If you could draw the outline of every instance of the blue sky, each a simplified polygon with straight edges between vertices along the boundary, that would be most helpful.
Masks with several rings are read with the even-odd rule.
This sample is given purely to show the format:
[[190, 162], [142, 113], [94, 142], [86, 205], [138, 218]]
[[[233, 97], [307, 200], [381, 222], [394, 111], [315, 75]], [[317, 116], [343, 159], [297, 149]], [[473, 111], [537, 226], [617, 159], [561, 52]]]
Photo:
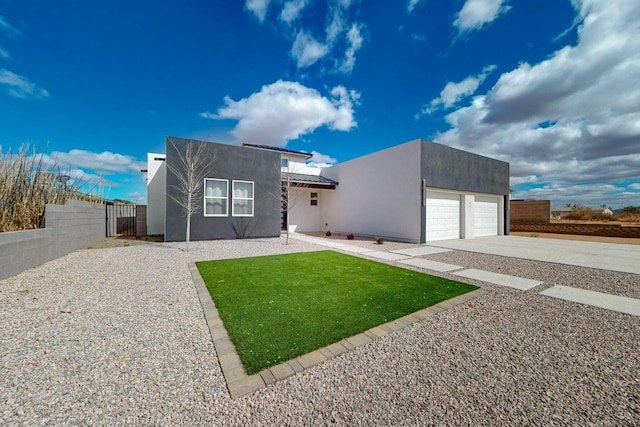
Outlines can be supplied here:
[[513, 198], [551, 199], [556, 206], [571, 204], [623, 206], [640, 204], [640, 2], [633, 0], [456, 0], [452, 1], [416, 0], [381, 2], [351, 0], [141, 1], [0, 1], [0, 145], [4, 153], [28, 142], [58, 162], [62, 169], [95, 184], [105, 197], [145, 202], [146, 190], [143, 173], [147, 152], [164, 152], [165, 135], [236, 144], [242, 142], [266, 144], [314, 153], [313, 161], [319, 165], [341, 162], [420, 137], [510, 162]]

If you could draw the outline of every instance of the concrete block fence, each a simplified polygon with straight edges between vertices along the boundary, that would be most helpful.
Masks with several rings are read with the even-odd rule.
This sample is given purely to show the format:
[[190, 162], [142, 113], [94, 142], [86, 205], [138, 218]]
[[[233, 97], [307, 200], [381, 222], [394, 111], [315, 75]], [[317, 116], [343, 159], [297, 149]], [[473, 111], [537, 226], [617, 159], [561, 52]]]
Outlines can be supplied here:
[[631, 238], [640, 238], [640, 227], [636, 226], [622, 226], [619, 224], [590, 224], [568, 223], [564, 224], [558, 223], [547, 223], [533, 222], [528, 223], [522, 222], [511, 222], [510, 229], [511, 232], [527, 232], [548, 233], [563, 234], [582, 235], [601, 236]]
[[[510, 220], [512, 224], [518, 222], [535, 222], [550, 223], [551, 215], [551, 205], [550, 200], [522, 201], [515, 200], [510, 201]], [[514, 231], [512, 226], [512, 231]]]
[[106, 211], [104, 205], [71, 200], [65, 205], [57, 205], [47, 204], [45, 208], [45, 224], [46, 228], [40, 229], [0, 233], [0, 280], [20, 273], [25, 270], [42, 264], [87, 246], [94, 242], [105, 238]]

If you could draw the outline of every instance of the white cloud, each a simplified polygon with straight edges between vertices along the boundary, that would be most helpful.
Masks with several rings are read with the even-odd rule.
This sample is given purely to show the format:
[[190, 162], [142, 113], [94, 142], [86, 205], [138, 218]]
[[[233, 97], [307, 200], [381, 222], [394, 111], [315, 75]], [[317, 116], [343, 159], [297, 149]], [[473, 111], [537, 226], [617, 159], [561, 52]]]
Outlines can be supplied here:
[[639, 190], [640, 192], [640, 183], [631, 183], [633, 184], [630, 184], [626, 187], [630, 190]]
[[347, 9], [352, 5], [353, 1], [354, 0], [337, 0], [338, 5], [345, 9]]
[[3, 30], [11, 34], [17, 35], [21, 35], [21, 31], [12, 26], [6, 19], [3, 15], [0, 15], [0, 30]]
[[319, 167], [316, 165], [323, 165], [324, 168], [325, 166], [324, 165], [331, 165], [336, 163], [338, 161], [336, 159], [328, 155], [323, 154], [316, 151], [312, 151], [311, 153], [312, 155], [311, 159], [308, 161], [312, 164], [317, 166], [314, 167]]
[[360, 26], [356, 24], [353, 24], [350, 29], [347, 33], [346, 37], [347, 41], [347, 48], [345, 52], [345, 57], [339, 67], [339, 71], [346, 74], [350, 74], [353, 70], [356, 60], [355, 55], [358, 50], [362, 47], [364, 40], [362, 36]]
[[297, 67], [302, 68], [312, 65], [329, 53], [329, 47], [326, 45], [317, 41], [310, 34], [300, 31], [297, 35], [293, 44], [291, 52], [292, 57], [295, 59]]
[[450, 108], [458, 103], [463, 99], [475, 93], [478, 88], [490, 73], [496, 69], [495, 65], [485, 66], [479, 74], [470, 76], [459, 82], [448, 82], [437, 98], [433, 99], [430, 103], [423, 106], [422, 111], [416, 115], [416, 118], [433, 113], [440, 108]]
[[7, 50], [0, 47], [0, 58], [5, 58], [5, 59], [9, 57], [9, 54]]
[[407, 9], [408, 13], [412, 13], [415, 8], [421, 3], [425, 0], [409, 0], [407, 5]]
[[[333, 67], [330, 71], [348, 74], [352, 72], [356, 61], [356, 54], [362, 47], [364, 43], [363, 33], [366, 27], [363, 23], [354, 22], [348, 18], [357, 13], [350, 10], [355, 2], [351, 0], [329, 0], [325, 20], [324, 34], [317, 34], [317, 28], [312, 29], [303, 23], [310, 20], [302, 20], [305, 13], [315, 13], [307, 11], [310, 0], [245, 0], [245, 8], [262, 22], [266, 19], [268, 8], [272, 3], [278, 6], [282, 5], [278, 20], [286, 25], [285, 34], [290, 35], [292, 42], [290, 54], [297, 68], [306, 68], [318, 63], [322, 64], [322, 72], [327, 71], [329, 63]], [[312, 20], [317, 21], [315, 15]]]
[[26, 77], [18, 75], [6, 69], [0, 69], [0, 85], [7, 86], [7, 91], [11, 96], [22, 99], [31, 98], [47, 98], [50, 96], [49, 92], [33, 83]]
[[565, 46], [537, 64], [522, 63], [516, 68], [501, 75], [495, 85], [485, 94], [475, 96], [469, 105], [456, 110], [445, 116], [452, 129], [435, 136], [437, 142], [509, 161], [511, 165], [511, 177], [521, 183], [523, 179], [531, 185], [545, 186], [553, 182], [555, 188], [589, 182], [597, 182], [611, 185], [637, 178], [640, 167], [640, 90], [640, 32], [636, 17], [640, 16], [640, 2], [619, 1], [614, 4], [592, 0], [574, 0], [578, 16], [578, 43], [573, 46]]
[[330, 97], [322, 96], [318, 91], [304, 86], [299, 83], [279, 80], [272, 84], [263, 86], [259, 92], [239, 101], [234, 101], [228, 97], [224, 98], [226, 106], [219, 108], [217, 113], [202, 113], [200, 117], [215, 119], [234, 119], [239, 121], [231, 133], [240, 141], [284, 147], [288, 141], [313, 132], [317, 127], [325, 126], [333, 130], [349, 131], [357, 125], [354, 116], [354, 105], [360, 96], [357, 92], [348, 90], [340, 85], [332, 89]]
[[511, 6], [507, 5], [507, 0], [467, 0], [460, 11], [457, 15], [453, 24], [458, 30], [460, 34], [468, 31], [477, 30], [490, 23], [509, 10]]
[[299, 17], [301, 12], [307, 4], [307, 0], [290, 0], [286, 2], [280, 15], [280, 19], [288, 24], [290, 24], [294, 21]]
[[147, 202], [147, 194], [145, 193], [135, 192], [131, 192], [127, 194], [127, 200], [139, 204], [146, 204]]
[[49, 155], [45, 155], [46, 162], [51, 165], [56, 165], [63, 170], [83, 169], [93, 171], [98, 174], [108, 174], [133, 172], [137, 173], [146, 168], [146, 163], [137, 161], [134, 157], [106, 151], [98, 153], [77, 149], [73, 149], [67, 152], [54, 151]]
[[257, 17], [260, 22], [263, 22], [266, 16], [266, 14], [270, 1], [271, 0], [245, 0], [245, 6], [251, 13]]
[[341, 8], [336, 7], [331, 10], [331, 12], [329, 16], [330, 20], [326, 28], [326, 35], [327, 43], [331, 45], [344, 30], [345, 25], [345, 21]]

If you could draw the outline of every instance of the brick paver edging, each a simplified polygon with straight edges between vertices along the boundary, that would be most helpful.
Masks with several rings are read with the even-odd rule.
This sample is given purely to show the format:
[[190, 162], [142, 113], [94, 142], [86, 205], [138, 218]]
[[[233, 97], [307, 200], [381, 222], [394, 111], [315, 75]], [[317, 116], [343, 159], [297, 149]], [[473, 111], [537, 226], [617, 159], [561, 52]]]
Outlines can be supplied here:
[[253, 392], [294, 375], [353, 349], [362, 346], [391, 333], [426, 319], [438, 313], [492, 292], [483, 288], [450, 299], [381, 325], [372, 328], [364, 332], [324, 347], [262, 371], [253, 375], [247, 375], [231, 341], [207, 288], [195, 264], [191, 263], [189, 268], [218, 357], [222, 371], [232, 398], [237, 398]]

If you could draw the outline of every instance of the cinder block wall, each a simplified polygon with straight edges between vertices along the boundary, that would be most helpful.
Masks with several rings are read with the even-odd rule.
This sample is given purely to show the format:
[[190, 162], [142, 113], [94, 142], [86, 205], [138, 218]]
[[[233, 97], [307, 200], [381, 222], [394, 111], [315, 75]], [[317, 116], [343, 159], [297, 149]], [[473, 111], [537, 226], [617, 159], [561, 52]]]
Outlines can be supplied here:
[[[510, 220], [511, 224], [522, 222], [533, 222], [550, 223], [551, 205], [549, 200], [525, 201], [516, 201], [512, 200], [510, 203]], [[511, 230], [515, 231], [512, 226]]]
[[71, 200], [65, 206], [46, 204], [45, 213], [45, 224], [46, 228], [42, 229], [0, 233], [0, 280], [20, 273], [25, 270], [42, 264], [87, 246], [96, 241], [105, 238], [106, 216], [105, 206], [103, 205]]
[[634, 226], [622, 226], [618, 224], [588, 224], [568, 223], [564, 224], [558, 223], [553, 223], [547, 224], [539, 222], [528, 223], [522, 222], [511, 224], [511, 232], [525, 232], [548, 233], [561, 234], [584, 235], [630, 238], [640, 238], [640, 227]]

